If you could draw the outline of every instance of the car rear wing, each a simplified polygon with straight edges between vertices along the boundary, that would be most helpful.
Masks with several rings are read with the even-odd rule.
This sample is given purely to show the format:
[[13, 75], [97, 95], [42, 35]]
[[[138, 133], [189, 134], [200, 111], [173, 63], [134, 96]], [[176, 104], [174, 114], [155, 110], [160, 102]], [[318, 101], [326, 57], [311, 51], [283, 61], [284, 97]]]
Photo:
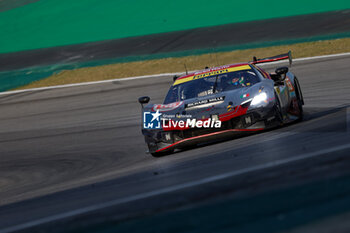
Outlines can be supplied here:
[[254, 60], [249, 63], [256, 64], [265, 63], [269, 62], [273, 62], [282, 60], [289, 59], [289, 63], [291, 66], [292, 62], [292, 58], [291, 51], [290, 51], [287, 53], [278, 55], [271, 57], [264, 58], [258, 59], [254, 56], [253, 59]]

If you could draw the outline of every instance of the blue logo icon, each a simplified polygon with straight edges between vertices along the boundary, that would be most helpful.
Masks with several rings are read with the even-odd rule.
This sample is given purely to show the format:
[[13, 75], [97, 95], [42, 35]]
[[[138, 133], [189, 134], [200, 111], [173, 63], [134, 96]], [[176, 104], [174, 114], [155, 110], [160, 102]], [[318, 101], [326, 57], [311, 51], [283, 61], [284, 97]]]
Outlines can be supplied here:
[[155, 113], [149, 112], [144, 112], [143, 115], [143, 127], [146, 129], [159, 129], [161, 128], [161, 124], [160, 117], [162, 114], [161, 112], [160, 114], [158, 109]]

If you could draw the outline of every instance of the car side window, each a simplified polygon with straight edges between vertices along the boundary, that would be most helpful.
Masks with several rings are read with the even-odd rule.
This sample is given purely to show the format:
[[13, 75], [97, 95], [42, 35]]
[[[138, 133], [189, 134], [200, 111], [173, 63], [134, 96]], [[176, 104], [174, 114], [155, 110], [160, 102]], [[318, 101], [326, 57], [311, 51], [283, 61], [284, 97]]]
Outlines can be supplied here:
[[263, 73], [262, 73], [260, 69], [254, 66], [254, 69], [261, 80], [267, 79], [268, 77]]

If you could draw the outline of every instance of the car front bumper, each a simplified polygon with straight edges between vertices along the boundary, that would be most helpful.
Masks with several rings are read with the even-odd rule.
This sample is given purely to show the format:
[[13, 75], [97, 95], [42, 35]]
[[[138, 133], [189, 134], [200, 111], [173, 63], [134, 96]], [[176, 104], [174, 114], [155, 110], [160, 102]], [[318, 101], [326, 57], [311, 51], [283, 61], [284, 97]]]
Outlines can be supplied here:
[[222, 122], [222, 127], [218, 129], [211, 128], [209, 129], [204, 129], [192, 128], [184, 130], [162, 131], [164, 130], [147, 130], [143, 129], [143, 133], [145, 137], [145, 142], [147, 143], [150, 153], [154, 153], [171, 151], [178, 148], [183, 148], [192, 145], [220, 140], [231, 136], [235, 136], [239, 134], [245, 134], [263, 130], [270, 126], [269, 120], [273, 120], [274, 113], [265, 109], [255, 109], [246, 112], [245, 114]]

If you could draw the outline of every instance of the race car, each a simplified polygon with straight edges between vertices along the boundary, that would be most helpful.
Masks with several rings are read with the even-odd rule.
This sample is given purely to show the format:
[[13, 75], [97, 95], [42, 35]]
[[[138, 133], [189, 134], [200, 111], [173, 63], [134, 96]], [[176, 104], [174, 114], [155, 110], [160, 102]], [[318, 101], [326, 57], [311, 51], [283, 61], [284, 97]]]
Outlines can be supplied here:
[[251, 62], [227, 65], [206, 69], [175, 78], [162, 104], [149, 104], [150, 98], [145, 96], [139, 98], [139, 102], [142, 106], [142, 132], [150, 153], [154, 156], [158, 156], [171, 153], [176, 149], [180, 149], [192, 145], [209, 142], [239, 133], [259, 131], [278, 126], [295, 121], [300, 121], [303, 117], [303, 108], [304, 102], [300, 86], [297, 77], [285, 66], [277, 68], [274, 73], [267, 73], [257, 64], [289, 59], [289, 65], [293, 64], [290, 50], [288, 53], [266, 58], [258, 59], [254, 56]]

